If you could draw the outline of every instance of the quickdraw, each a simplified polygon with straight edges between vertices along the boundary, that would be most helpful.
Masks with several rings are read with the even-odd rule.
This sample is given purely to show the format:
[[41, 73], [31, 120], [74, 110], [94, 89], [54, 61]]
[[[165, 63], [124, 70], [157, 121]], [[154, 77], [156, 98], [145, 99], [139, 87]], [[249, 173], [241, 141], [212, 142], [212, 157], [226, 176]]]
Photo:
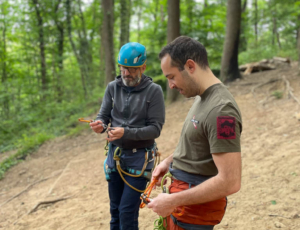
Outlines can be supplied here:
[[83, 122], [90, 123], [94, 121], [95, 120], [86, 120], [83, 118], [78, 118], [78, 121]]
[[152, 190], [154, 186], [158, 181], [158, 179], [157, 178], [153, 178], [152, 182], [149, 185], [144, 192], [144, 193], [141, 194], [140, 198], [142, 201], [140, 205], [140, 208], [144, 208], [147, 204], [151, 202], [150, 197], [149, 199]]
[[[78, 118], [79, 123], [80, 122], [84, 122], [88, 123], [95, 122], [94, 120], [87, 120], [83, 118]], [[104, 155], [107, 156], [108, 150], [109, 149], [108, 146], [109, 141], [106, 141], [106, 144], [104, 148], [105, 151]], [[107, 130], [107, 125], [103, 124], [101, 124], [105, 130], [106, 128]]]
[[[83, 118], [78, 118], [78, 121], [83, 122], [89, 123], [94, 122], [96, 121], [94, 120], [86, 120]], [[107, 130], [107, 125], [102, 123], [101, 124], [105, 130], [106, 128]]]

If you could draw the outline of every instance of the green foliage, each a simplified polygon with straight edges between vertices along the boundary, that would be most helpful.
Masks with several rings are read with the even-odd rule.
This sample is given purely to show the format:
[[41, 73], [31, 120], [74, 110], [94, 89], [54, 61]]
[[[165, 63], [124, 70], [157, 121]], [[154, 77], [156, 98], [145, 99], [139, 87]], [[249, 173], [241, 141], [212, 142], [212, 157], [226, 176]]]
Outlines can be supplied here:
[[275, 97], [277, 99], [281, 99], [283, 96], [283, 92], [278, 90], [276, 90], [272, 92], [271, 95]]

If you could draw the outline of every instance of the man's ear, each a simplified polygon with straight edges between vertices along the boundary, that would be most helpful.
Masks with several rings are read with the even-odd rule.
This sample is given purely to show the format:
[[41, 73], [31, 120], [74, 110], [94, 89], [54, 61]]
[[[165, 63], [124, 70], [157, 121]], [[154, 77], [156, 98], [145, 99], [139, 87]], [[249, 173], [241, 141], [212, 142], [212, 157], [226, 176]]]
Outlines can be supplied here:
[[141, 73], [145, 73], [144, 72], [146, 68], [146, 64], [145, 63], [142, 67], [141, 65]]
[[185, 67], [186, 71], [188, 71], [190, 73], [194, 73], [194, 72], [196, 69], [196, 64], [193, 60], [189, 59], [186, 61]]

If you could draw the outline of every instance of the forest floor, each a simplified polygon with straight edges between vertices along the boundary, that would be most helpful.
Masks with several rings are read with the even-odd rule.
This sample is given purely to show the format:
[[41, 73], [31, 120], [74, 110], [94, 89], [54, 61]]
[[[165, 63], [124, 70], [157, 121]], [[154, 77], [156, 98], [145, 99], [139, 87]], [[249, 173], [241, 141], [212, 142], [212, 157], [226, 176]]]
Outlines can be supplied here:
[[[300, 100], [300, 78], [297, 74], [296, 62], [292, 66], [275, 70], [256, 73], [245, 76], [242, 80], [236, 81], [227, 86], [234, 96], [241, 110], [243, 119], [242, 148], [242, 160], [243, 170], [241, 191], [228, 197], [228, 204], [227, 211], [222, 222], [214, 229], [219, 230], [231, 229], [242, 230], [279, 229], [277, 228], [300, 230], [300, 120], [296, 118], [300, 111], [300, 104], [292, 97], [288, 96], [289, 89]], [[0, 229], [19, 230], [68, 230], [87, 230], [108, 229], [110, 220], [108, 190], [103, 170], [104, 154], [104, 135], [97, 135], [88, 130], [73, 138], [61, 137], [43, 144], [39, 150], [28, 157], [25, 161], [10, 169], [6, 174], [4, 179], [0, 181]], [[182, 99], [166, 108], [166, 121], [160, 137], [156, 140], [163, 159], [169, 155], [176, 147], [184, 120], [194, 99]], [[153, 222], [158, 216], [146, 207], [140, 211], [139, 223], [141, 230], [148, 230], [153, 229]], [[276, 95], [280, 97], [280, 91], [284, 93], [282, 99], [276, 99]], [[161, 191], [157, 189], [152, 194], [157, 194]], [[43, 201], [52, 201], [52, 203], [42, 202]], [[284, 75], [288, 82], [284, 81]], [[1, 154], [2, 159], [6, 156]]]

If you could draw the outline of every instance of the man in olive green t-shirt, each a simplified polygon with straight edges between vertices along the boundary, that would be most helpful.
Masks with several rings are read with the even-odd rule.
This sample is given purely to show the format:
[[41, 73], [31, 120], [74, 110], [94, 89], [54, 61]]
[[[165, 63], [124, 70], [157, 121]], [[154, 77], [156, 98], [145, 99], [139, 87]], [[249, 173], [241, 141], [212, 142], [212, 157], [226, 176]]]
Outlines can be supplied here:
[[[184, 123], [179, 142], [173, 154], [164, 160], [154, 171], [152, 177], [159, 178], [159, 184], [162, 178], [169, 170], [173, 174], [173, 179], [170, 188], [170, 194], [160, 194], [149, 203], [148, 207], [161, 216], [168, 217], [168, 229], [201, 229], [210, 230], [222, 220], [226, 207], [226, 196], [238, 192], [241, 185], [241, 154], [240, 139], [242, 128], [242, 121], [240, 111], [233, 97], [227, 89], [209, 68], [206, 49], [202, 44], [195, 40], [185, 36], [181, 36], [163, 48], [159, 55], [161, 62], [162, 71], [167, 78], [170, 89], [176, 89], [186, 97], [196, 97]], [[175, 210], [182, 211], [183, 215], [177, 215]]]

